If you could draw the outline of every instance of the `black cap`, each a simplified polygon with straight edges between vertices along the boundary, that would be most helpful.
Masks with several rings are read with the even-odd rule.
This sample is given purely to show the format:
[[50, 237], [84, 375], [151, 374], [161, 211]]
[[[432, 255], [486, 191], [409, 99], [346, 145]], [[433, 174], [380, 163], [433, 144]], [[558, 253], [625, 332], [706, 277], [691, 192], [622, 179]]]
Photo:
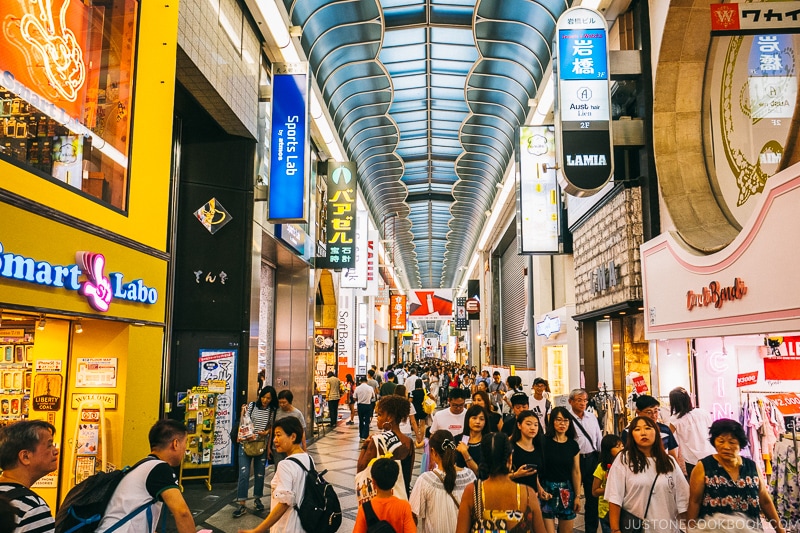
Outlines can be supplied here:
[[529, 399], [527, 394], [521, 392], [517, 392], [511, 396], [510, 401], [512, 405], [525, 405], [529, 404]]
[[544, 384], [542, 385], [547, 385], [547, 380], [541, 377], [534, 378], [533, 385]]

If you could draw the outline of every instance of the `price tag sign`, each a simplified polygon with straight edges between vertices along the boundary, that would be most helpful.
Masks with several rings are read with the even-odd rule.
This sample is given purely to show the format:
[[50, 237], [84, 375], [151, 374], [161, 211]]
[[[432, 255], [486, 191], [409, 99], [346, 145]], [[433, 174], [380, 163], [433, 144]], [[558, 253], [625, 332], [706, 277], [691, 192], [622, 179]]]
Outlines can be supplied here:
[[779, 411], [785, 416], [795, 415], [800, 414], [800, 397], [795, 393], [780, 393], [778, 394], [767, 395], [766, 397], [774, 402], [778, 408]]

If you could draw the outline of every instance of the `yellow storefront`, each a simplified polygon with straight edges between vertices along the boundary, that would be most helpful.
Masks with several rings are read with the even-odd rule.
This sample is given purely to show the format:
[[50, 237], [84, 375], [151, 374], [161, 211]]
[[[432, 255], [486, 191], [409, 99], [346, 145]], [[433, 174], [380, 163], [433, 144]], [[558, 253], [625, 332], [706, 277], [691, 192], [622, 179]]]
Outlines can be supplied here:
[[[166, 321], [173, 111], [178, 4], [125, 1], [107, 7], [98, 3], [57, 1], [34, 6], [52, 13], [29, 13], [32, 3], [14, 0], [8, 9], [20, 25], [0, 37], [0, 302], [0, 425], [24, 417], [49, 420], [56, 426], [62, 454], [59, 470], [33, 487], [53, 508], [76, 481], [98, 469], [118, 468], [136, 461], [149, 451], [147, 431], [163, 411], [162, 386]], [[36, 41], [35, 17], [53, 22], [64, 46], [73, 46], [74, 67], [66, 78], [47, 71], [49, 49]]]

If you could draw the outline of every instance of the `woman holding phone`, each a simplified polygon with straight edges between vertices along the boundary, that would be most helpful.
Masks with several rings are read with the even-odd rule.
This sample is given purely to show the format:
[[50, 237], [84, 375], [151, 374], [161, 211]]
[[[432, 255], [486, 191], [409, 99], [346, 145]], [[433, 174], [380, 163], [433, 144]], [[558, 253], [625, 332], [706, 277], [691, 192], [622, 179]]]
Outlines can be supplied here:
[[484, 408], [479, 405], [472, 405], [466, 412], [465, 417], [464, 432], [456, 436], [454, 440], [457, 444], [457, 452], [455, 456], [456, 465], [460, 468], [469, 468], [476, 476], [481, 460], [481, 443], [483, 436], [487, 433], [486, 412]]
[[512, 456], [512, 467], [510, 476], [513, 481], [529, 486], [538, 494], [541, 488], [538, 482], [538, 470], [544, 462], [542, 446], [542, 436], [539, 430], [539, 419], [532, 410], [524, 410], [516, 417], [516, 425], [511, 439], [513, 451]]

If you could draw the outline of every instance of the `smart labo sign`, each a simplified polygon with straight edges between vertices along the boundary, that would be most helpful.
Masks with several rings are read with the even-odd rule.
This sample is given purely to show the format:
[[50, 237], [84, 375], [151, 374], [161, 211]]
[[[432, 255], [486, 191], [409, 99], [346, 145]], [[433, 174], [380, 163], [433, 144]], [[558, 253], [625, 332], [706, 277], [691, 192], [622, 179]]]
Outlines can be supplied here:
[[613, 149], [611, 127], [607, 30], [604, 17], [596, 11], [581, 7], [566, 10], [558, 20], [553, 64], [556, 77], [556, 118], [557, 143], [561, 185], [566, 193], [576, 196], [589, 196], [599, 191], [613, 175]]

